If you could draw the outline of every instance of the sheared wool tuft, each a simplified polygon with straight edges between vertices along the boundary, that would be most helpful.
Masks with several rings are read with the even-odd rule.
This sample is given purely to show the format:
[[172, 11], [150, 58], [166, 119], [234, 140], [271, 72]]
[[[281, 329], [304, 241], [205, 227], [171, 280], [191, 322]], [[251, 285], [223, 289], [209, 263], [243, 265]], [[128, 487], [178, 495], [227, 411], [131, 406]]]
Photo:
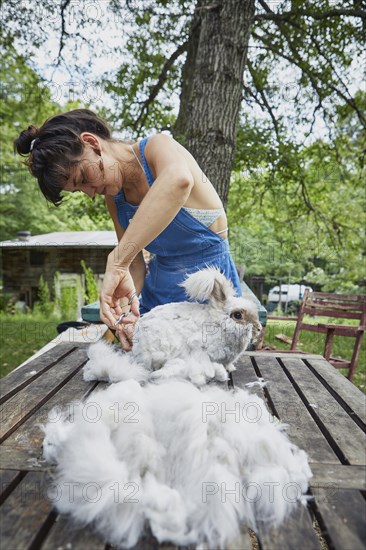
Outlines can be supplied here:
[[[311, 475], [305, 452], [291, 444], [280, 423], [273, 419], [260, 398], [242, 389], [228, 391], [215, 386], [196, 387], [187, 381], [167, 379], [141, 386], [134, 380], [120, 382], [100, 391], [93, 392], [85, 402], [75, 406], [58, 423], [49, 423], [45, 429], [44, 457], [57, 464], [54, 481], [60, 489], [55, 504], [60, 512], [70, 514], [77, 522], [93, 524], [109, 543], [129, 547], [135, 545], [142, 533], [144, 522], [148, 520], [153, 534], [160, 542], [167, 541], [179, 545], [207, 543], [208, 548], [225, 548], [238, 534], [242, 523], [256, 530], [259, 524], [278, 525], [298, 506]], [[74, 496], [70, 500], [70, 487]]]

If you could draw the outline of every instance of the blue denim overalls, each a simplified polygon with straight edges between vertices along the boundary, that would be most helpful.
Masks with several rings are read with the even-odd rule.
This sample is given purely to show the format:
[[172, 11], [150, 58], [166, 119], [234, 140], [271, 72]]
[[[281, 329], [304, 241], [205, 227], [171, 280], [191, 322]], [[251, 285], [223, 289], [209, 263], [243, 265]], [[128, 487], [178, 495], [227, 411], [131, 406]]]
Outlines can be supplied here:
[[[228, 241], [209, 229], [185, 210], [181, 209], [169, 225], [149, 244], [144, 248], [155, 255], [149, 264], [149, 269], [140, 298], [140, 314], [146, 313], [157, 305], [173, 302], [187, 301], [187, 297], [183, 288], [178, 285], [191, 273], [209, 266], [215, 266], [231, 280], [238, 296], [241, 296], [240, 281], [233, 261], [229, 251]], [[126, 202], [123, 189], [114, 198], [117, 209], [119, 223], [126, 230], [138, 207]], [[144, 138], [139, 144], [141, 156], [145, 173], [149, 186], [153, 185], [154, 177], [147, 163], [144, 152], [148, 138]]]

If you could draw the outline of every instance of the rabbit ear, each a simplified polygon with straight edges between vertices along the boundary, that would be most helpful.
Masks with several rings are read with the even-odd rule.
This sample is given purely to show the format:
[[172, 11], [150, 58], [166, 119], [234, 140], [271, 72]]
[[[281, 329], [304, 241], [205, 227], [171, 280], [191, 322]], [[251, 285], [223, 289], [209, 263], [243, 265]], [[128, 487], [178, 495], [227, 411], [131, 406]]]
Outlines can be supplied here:
[[222, 308], [226, 300], [232, 296], [235, 296], [235, 291], [229, 280], [215, 267], [207, 267], [207, 268], [191, 273], [184, 282], [180, 284], [185, 290], [188, 297], [194, 300], [207, 300], [216, 307]]
[[226, 301], [231, 297], [235, 295], [233, 287], [230, 281], [220, 274], [220, 277], [216, 278], [214, 283], [212, 292], [210, 298], [211, 303], [218, 308], [222, 309]]
[[208, 267], [204, 269], [190, 274], [184, 282], [180, 284], [186, 291], [188, 297], [192, 299], [201, 300], [207, 300], [215, 306], [221, 309], [228, 298], [235, 296], [235, 291], [230, 281], [220, 272], [218, 268], [212, 267]]

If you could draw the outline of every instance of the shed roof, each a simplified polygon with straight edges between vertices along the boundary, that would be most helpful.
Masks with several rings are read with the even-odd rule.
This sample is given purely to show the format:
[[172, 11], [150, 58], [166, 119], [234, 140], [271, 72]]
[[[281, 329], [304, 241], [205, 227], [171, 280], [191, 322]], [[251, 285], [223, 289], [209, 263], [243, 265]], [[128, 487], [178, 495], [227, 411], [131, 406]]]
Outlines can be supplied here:
[[0, 242], [0, 248], [24, 248], [47, 247], [61, 247], [66, 248], [73, 247], [86, 248], [84, 247], [99, 248], [114, 248], [117, 244], [117, 238], [114, 231], [76, 231], [72, 232], [55, 232], [31, 236], [26, 239], [28, 240], [15, 239]]

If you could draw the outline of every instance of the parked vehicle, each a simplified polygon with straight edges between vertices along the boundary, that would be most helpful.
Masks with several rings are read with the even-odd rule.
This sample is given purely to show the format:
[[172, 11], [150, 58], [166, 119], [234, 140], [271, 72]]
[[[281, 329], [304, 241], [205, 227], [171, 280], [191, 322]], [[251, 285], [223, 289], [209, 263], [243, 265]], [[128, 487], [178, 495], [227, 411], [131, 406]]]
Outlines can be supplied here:
[[284, 304], [296, 301], [301, 301], [304, 295], [306, 289], [309, 289], [312, 293], [313, 289], [309, 286], [297, 284], [281, 284], [280, 286], [278, 285], [270, 289], [268, 296], [268, 303], [279, 304], [284, 305]]

